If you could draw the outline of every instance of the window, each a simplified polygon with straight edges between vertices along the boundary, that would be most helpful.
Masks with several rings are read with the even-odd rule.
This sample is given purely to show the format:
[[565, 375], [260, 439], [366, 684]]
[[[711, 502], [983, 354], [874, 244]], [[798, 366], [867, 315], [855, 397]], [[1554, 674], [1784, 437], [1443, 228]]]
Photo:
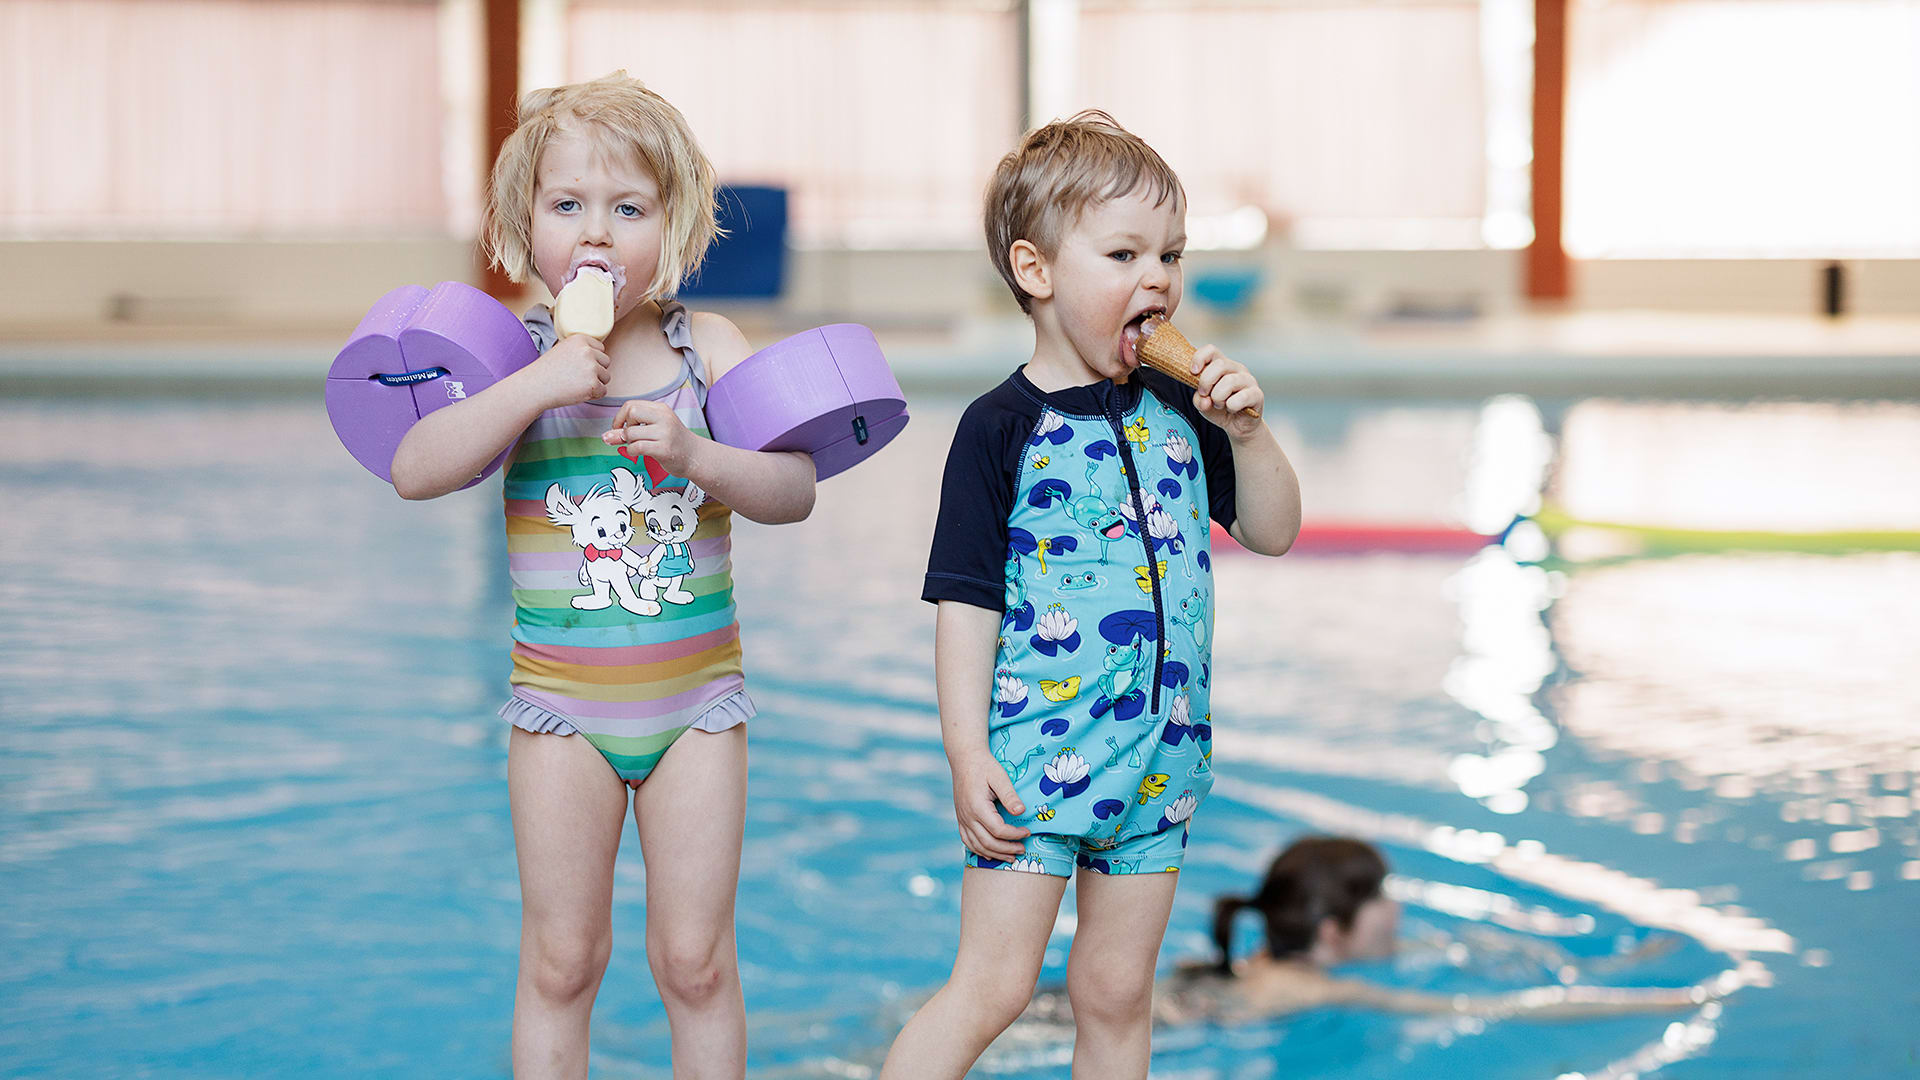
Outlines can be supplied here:
[[724, 181], [775, 183], [790, 188], [793, 237], [799, 244], [867, 246], [976, 246], [981, 242], [980, 201], [993, 167], [1020, 134], [1019, 21], [1009, 3], [906, 2], [804, 6], [770, 0], [705, 4], [573, 0], [568, 9], [568, 80], [592, 78], [623, 67], [681, 109]]
[[1920, 38], [1920, 3], [1905, 0], [1576, 0], [1569, 12], [1569, 74], [1566, 155], [1566, 246], [1575, 257], [1920, 256]]
[[1480, 246], [1480, 221], [1486, 204], [1485, 125], [1480, 83], [1479, 3], [1219, 5], [1195, 8], [1088, 2], [1079, 16], [1078, 79], [1066, 109], [1101, 107], [1153, 145], [1181, 175], [1195, 214], [1219, 213], [1251, 203], [1273, 218], [1292, 219], [1296, 241], [1309, 247]]
[[161, 3], [138, 0], [0, 0], [0, 60], [9, 89], [0, 101], [0, 229], [13, 236], [325, 235], [448, 230], [448, 178], [444, 176], [440, 6], [430, 0], [310, 0], [288, 3], [230, 0]]

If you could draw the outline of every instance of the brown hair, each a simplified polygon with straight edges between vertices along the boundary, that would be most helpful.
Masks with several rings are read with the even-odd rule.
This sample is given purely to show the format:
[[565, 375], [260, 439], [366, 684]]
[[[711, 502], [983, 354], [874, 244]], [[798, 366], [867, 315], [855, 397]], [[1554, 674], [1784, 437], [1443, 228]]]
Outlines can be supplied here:
[[1174, 170], [1142, 139], [1121, 127], [1107, 112], [1086, 109], [1063, 121], [1059, 119], [1031, 132], [998, 163], [984, 196], [984, 224], [990, 258], [1024, 312], [1031, 313], [1032, 297], [1015, 282], [1010, 251], [1013, 242], [1024, 239], [1052, 258], [1062, 237], [1091, 203], [1127, 196], [1144, 185], [1158, 206], [1169, 197], [1184, 205], [1184, 190]]
[[547, 143], [560, 132], [580, 132], [604, 151], [624, 157], [645, 170], [659, 186], [664, 215], [660, 258], [654, 280], [647, 285], [646, 299], [672, 296], [686, 277], [696, 271], [712, 241], [720, 234], [716, 217], [714, 169], [698, 145], [681, 112], [622, 70], [591, 81], [532, 91], [521, 98], [516, 129], [503, 143], [491, 172], [483, 237], [491, 262], [515, 282], [523, 282], [532, 270], [531, 231], [538, 162]]
[[1311, 835], [1295, 841], [1274, 859], [1258, 892], [1251, 897], [1223, 896], [1216, 901], [1213, 936], [1220, 953], [1219, 970], [1231, 973], [1233, 917], [1242, 909], [1254, 908], [1265, 918], [1268, 952], [1278, 959], [1311, 950], [1321, 923], [1331, 917], [1344, 930], [1350, 930], [1361, 906], [1380, 895], [1387, 868], [1384, 859], [1373, 846], [1357, 839]]

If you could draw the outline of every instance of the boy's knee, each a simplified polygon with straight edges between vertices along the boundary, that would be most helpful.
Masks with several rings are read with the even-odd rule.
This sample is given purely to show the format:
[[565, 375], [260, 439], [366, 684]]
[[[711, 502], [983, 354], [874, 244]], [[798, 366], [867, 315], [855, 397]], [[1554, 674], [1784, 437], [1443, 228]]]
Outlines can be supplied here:
[[1037, 977], [1023, 979], [1002, 973], [967, 974], [956, 971], [948, 989], [972, 1003], [974, 1013], [982, 1018], [982, 1023], [996, 1033], [1012, 1025], [1029, 1006]]
[[1150, 1022], [1153, 986], [1153, 973], [1151, 967], [1141, 971], [1070, 964], [1068, 975], [1068, 994], [1075, 1022], [1114, 1028]]
[[531, 933], [523, 945], [523, 963], [534, 989], [545, 999], [556, 1002], [571, 1001], [593, 993], [606, 969], [611, 951], [611, 932], [585, 934]]
[[649, 963], [662, 996], [676, 1003], [698, 1006], [714, 999], [727, 983], [729, 967], [723, 960], [718, 942], [650, 940], [648, 944]]

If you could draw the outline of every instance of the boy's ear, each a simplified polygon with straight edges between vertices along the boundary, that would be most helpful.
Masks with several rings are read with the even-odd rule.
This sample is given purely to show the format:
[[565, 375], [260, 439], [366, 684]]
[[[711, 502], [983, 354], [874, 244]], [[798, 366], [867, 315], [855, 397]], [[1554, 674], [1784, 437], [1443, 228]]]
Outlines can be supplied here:
[[1013, 241], [1009, 251], [1011, 268], [1016, 282], [1022, 290], [1035, 299], [1045, 300], [1051, 298], [1050, 268], [1044, 256], [1033, 243], [1025, 239]]

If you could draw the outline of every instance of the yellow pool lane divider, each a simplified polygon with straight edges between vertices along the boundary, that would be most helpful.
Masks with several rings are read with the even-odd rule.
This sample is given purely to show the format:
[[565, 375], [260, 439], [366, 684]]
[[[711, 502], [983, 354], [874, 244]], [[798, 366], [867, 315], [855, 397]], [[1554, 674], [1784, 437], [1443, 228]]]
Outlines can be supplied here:
[[1576, 549], [1561, 555], [1571, 561], [1589, 561], [1578, 554], [1580, 550], [1591, 551], [1591, 558], [1605, 559], [1643, 555], [1661, 555], [1742, 551], [1830, 554], [1861, 552], [1920, 551], [1920, 531], [1849, 531], [1793, 532], [1754, 530], [1704, 530], [1593, 521], [1575, 518], [1550, 504], [1531, 517], [1561, 553], [1562, 548]]

